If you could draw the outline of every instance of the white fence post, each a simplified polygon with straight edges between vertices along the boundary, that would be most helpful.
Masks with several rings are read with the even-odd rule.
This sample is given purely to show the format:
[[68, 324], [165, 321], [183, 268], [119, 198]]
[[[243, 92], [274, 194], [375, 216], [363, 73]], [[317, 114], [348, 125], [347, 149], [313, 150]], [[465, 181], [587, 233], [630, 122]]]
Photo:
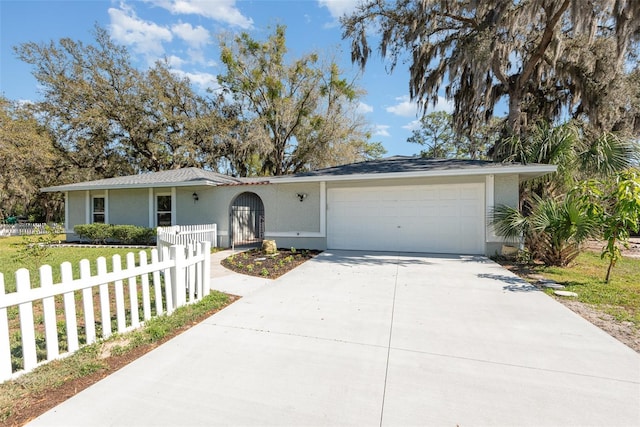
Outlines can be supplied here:
[[203, 280], [203, 297], [210, 294], [211, 258], [210, 254], [211, 252], [212, 243], [208, 241], [202, 242], [204, 255], [202, 272]]
[[186, 267], [185, 247], [180, 245], [173, 245], [170, 249], [170, 255], [172, 260], [174, 260], [175, 264], [171, 270], [172, 293], [174, 304], [174, 308], [180, 307], [186, 304], [186, 286], [185, 273]]
[[[11, 377], [12, 373], [11, 352], [8, 320], [6, 308], [0, 308], [0, 381], [3, 381]], [[0, 272], [0, 300], [5, 294], [4, 275]]]
[[[55, 304], [55, 300], [53, 296], [43, 298], [43, 313], [45, 328], [45, 336], [47, 352], [47, 359], [52, 360], [58, 358], [59, 354], [59, 348], [57, 326]], [[48, 265], [42, 265], [39, 270], [40, 274], [41, 288], [45, 289], [53, 289], [52, 267]]]
[[[137, 283], [135, 275], [128, 279], [130, 305], [131, 325], [134, 329], [140, 326], [138, 304]], [[135, 268], [135, 255], [131, 252], [126, 255], [127, 265], [127, 270]]]
[[[63, 302], [65, 314], [65, 319], [68, 347], [68, 351], [71, 352], [77, 351], [79, 347], [76, 310], [75, 301], [75, 295], [74, 291], [63, 293]], [[61, 277], [63, 283], [73, 281], [72, 266], [70, 262], [65, 262], [61, 264]]]
[[[86, 343], [89, 344], [96, 342], [95, 321], [94, 309], [93, 302], [93, 295], [92, 288], [86, 288], [82, 290], [82, 296], [85, 326]], [[87, 259], [80, 260], [80, 279], [90, 279], [91, 277], [90, 263]]]
[[[105, 339], [112, 335], [109, 292], [109, 287], [108, 283], [101, 283], [99, 287], [100, 309], [101, 313], [102, 336]], [[97, 266], [97, 275], [102, 277], [107, 274], [106, 258], [100, 257], [96, 260]]]
[[[143, 317], [145, 321], [151, 319], [151, 308], [149, 286], [149, 282], [148, 273], [141, 276], [142, 297], [143, 301]], [[145, 251], [140, 251], [139, 254], [140, 266], [147, 266], [147, 255]]]
[[[35, 329], [33, 313], [33, 303], [29, 301], [19, 305], [19, 312], [21, 335], [22, 341], [23, 363], [25, 370], [31, 370], [37, 365], [37, 361], [35, 337]], [[28, 293], [31, 288], [29, 273], [27, 269], [21, 268], [15, 274], [17, 290], [18, 293]]]
[[[160, 275], [160, 271], [157, 270], [152, 273], [155, 299], [156, 316], [163, 314], [162, 297], [162, 285]], [[157, 264], [159, 261], [158, 250], [152, 250], [151, 255], [151, 260], [152, 264]]]
[[[123, 280], [115, 280], [115, 299], [116, 309], [117, 327], [118, 333], [123, 333], [126, 328], [126, 319], [125, 308]], [[117, 254], [112, 256], [113, 273], [118, 273], [122, 271], [121, 262], [121, 256]]]

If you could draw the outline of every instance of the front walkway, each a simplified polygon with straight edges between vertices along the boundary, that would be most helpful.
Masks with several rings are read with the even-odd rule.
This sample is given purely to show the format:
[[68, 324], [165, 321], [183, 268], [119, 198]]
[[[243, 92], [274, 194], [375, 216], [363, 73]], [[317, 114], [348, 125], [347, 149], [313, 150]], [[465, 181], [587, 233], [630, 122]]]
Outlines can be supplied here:
[[135, 425], [289, 425], [294, 426], [347, 425], [370, 426], [445, 425], [449, 426], [640, 425], [640, 355], [484, 257], [447, 257], [434, 255], [327, 251], [291, 272], [257, 290], [35, 420], [31, 425], [90, 426]]
[[216, 252], [211, 255], [211, 289], [217, 290], [223, 292], [234, 295], [245, 296], [273, 282], [273, 280], [240, 274], [227, 269], [220, 265], [221, 261], [235, 253], [242, 252], [237, 250], [233, 251], [230, 249]]

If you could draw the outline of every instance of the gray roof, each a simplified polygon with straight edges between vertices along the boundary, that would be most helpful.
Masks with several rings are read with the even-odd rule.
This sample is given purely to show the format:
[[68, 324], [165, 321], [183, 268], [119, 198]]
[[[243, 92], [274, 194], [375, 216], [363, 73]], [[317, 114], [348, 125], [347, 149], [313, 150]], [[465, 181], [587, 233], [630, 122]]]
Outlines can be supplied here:
[[125, 176], [70, 184], [44, 188], [40, 191], [46, 192], [65, 191], [99, 189], [132, 188], [183, 186], [214, 185], [244, 184], [259, 181], [232, 177], [214, 172], [191, 167], [187, 168]]
[[491, 161], [475, 160], [449, 159], [431, 159], [408, 156], [395, 156], [381, 159], [359, 162], [316, 170], [296, 175], [297, 176], [338, 176], [360, 174], [378, 174], [408, 172], [415, 172], [458, 169], [476, 169], [488, 167], [494, 167], [498, 165], [510, 165]]
[[490, 161], [451, 159], [429, 159], [405, 156], [395, 156], [382, 159], [361, 162], [321, 169], [299, 174], [275, 177], [237, 178], [196, 168], [188, 168], [120, 177], [42, 188], [43, 192], [113, 189], [209, 185], [210, 186], [243, 185], [294, 182], [324, 181], [358, 179], [467, 175], [506, 174], [519, 174], [522, 180], [554, 172], [557, 168], [553, 165], [509, 163], [498, 163]]
[[471, 174], [517, 173], [525, 177], [539, 176], [556, 170], [555, 165], [547, 165], [535, 164], [525, 165], [518, 163], [503, 163], [481, 160], [445, 159], [431, 159], [409, 156], [394, 156], [381, 159], [359, 162], [321, 169], [289, 176], [271, 178], [271, 182], [297, 180], [302, 181], [344, 179], [366, 177], [372, 179], [377, 177], [402, 175], [411, 176], [462, 175]]

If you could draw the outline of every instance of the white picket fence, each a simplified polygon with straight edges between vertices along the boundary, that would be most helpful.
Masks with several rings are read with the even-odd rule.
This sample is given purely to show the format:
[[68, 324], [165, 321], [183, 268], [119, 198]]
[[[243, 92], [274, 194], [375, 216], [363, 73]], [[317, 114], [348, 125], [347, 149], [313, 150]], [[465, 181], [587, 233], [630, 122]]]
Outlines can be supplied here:
[[[29, 371], [46, 362], [64, 357], [77, 351], [81, 347], [112, 336], [112, 310], [115, 305], [115, 324], [117, 332], [121, 333], [140, 327], [144, 321], [159, 315], [170, 314], [178, 307], [198, 301], [210, 293], [209, 283], [210, 271], [210, 241], [187, 248], [177, 245], [163, 249], [164, 255], [161, 262], [157, 248], [152, 250], [150, 263], [144, 250], [139, 253], [137, 264], [135, 253], [129, 253], [126, 257], [126, 268], [122, 269], [121, 257], [117, 255], [112, 256], [112, 271], [108, 272], [105, 257], [99, 257], [96, 262], [96, 275], [92, 277], [90, 262], [85, 259], [79, 262], [80, 278], [74, 280], [71, 263], [66, 262], [61, 265], [61, 283], [53, 284], [51, 266], [45, 265], [40, 268], [40, 287], [33, 287], [28, 269], [20, 269], [15, 273], [17, 292], [5, 293], [4, 277], [0, 272], [0, 383]], [[8, 309], [18, 306], [18, 314], [21, 350], [10, 342], [11, 335], [17, 332], [17, 325], [12, 330], [9, 322]], [[64, 327], [66, 334], [66, 351], [62, 352], [60, 348], [56, 311], [61, 309], [64, 314]], [[16, 361], [22, 359], [22, 369], [12, 367], [12, 350]], [[46, 357], [42, 348], [38, 357], [38, 340], [41, 348], [43, 332], [46, 349]], [[34, 321], [34, 303], [40, 308], [35, 313], [38, 321]], [[83, 314], [80, 320], [77, 311], [81, 306]], [[125, 280], [128, 286], [128, 297], [125, 296]], [[84, 337], [79, 340], [79, 330], [84, 333]], [[96, 318], [96, 305], [99, 312], [99, 322]], [[62, 294], [62, 301], [56, 297]], [[76, 306], [76, 296], [80, 297]]]
[[164, 227], [157, 227], [157, 236], [156, 243], [158, 250], [175, 245], [181, 245], [186, 246], [200, 242], [207, 241], [211, 242], [212, 247], [217, 247], [217, 228], [216, 224], [200, 224], [198, 225], [180, 225]]
[[[20, 223], [18, 224], [0, 224], [0, 237], [26, 235], [45, 234], [47, 233], [46, 228], [47, 224], [43, 223]], [[60, 233], [64, 233], [64, 227], [60, 224], [49, 224], [56, 232]]]

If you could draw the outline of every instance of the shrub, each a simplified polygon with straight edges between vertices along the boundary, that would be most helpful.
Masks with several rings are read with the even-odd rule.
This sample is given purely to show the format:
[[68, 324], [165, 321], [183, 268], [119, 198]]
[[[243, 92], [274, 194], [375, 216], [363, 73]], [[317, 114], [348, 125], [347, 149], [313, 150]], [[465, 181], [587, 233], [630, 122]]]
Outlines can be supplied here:
[[125, 244], [148, 244], [152, 243], [155, 236], [155, 229], [151, 228], [131, 225], [113, 225], [107, 224], [96, 223], [92, 224], [74, 225], [74, 231], [81, 239], [85, 239], [97, 244], [100, 243], [105, 243], [109, 240], [113, 240]]

